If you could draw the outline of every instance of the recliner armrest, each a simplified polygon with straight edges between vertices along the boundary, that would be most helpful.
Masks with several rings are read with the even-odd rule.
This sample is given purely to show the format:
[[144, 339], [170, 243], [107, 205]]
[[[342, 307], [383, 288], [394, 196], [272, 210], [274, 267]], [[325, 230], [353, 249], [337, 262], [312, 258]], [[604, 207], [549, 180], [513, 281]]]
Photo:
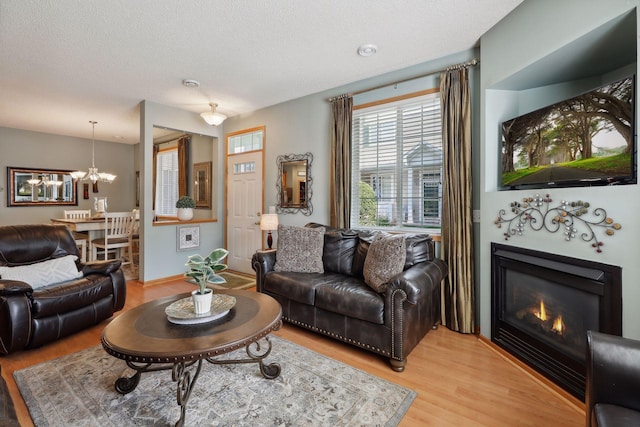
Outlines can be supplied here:
[[593, 407], [597, 403], [613, 404], [640, 411], [640, 401], [636, 398], [640, 392], [640, 341], [627, 339], [621, 337], [592, 331], [587, 331], [587, 372], [586, 395], [587, 425], [590, 425]]
[[33, 292], [33, 288], [27, 283], [21, 281], [13, 280], [4, 280], [0, 279], [0, 296], [9, 296], [16, 295], [25, 294]]
[[88, 263], [83, 265], [82, 271], [84, 276], [91, 274], [99, 274], [108, 275], [120, 268], [122, 261], [118, 259], [118, 260], [97, 261]]
[[447, 276], [448, 272], [446, 263], [440, 259], [436, 259], [429, 261], [420, 263], [411, 267], [394, 277], [388, 284], [386, 292], [388, 296], [398, 289], [403, 290], [407, 296], [407, 303], [416, 304], [420, 298], [420, 294], [427, 294], [429, 290], [436, 286], [440, 286], [441, 281]]

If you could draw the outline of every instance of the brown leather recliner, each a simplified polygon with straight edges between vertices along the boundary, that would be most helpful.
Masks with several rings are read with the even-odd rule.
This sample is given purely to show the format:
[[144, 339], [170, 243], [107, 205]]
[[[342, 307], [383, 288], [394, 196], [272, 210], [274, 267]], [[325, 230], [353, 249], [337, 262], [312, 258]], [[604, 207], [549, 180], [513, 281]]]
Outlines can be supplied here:
[[587, 345], [586, 400], [586, 427], [640, 426], [640, 341], [592, 331], [587, 331]]
[[[20, 350], [38, 347], [101, 322], [124, 307], [126, 296], [126, 283], [119, 260], [83, 264], [77, 260], [78, 269], [82, 271], [82, 277], [66, 282], [48, 285], [34, 290], [28, 283], [15, 280], [0, 280], [0, 354], [8, 354]], [[80, 256], [71, 232], [63, 225], [18, 225], [0, 227], [0, 266], [7, 266], [11, 267], [29, 265], [69, 255]]]

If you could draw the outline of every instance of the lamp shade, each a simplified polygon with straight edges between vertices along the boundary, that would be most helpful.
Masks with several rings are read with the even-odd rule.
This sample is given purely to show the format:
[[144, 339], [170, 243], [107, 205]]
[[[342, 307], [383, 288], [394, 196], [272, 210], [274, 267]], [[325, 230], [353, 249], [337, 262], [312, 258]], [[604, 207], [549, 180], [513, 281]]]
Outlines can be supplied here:
[[203, 113], [201, 113], [201, 116], [209, 125], [214, 126], [220, 125], [227, 117], [227, 116], [223, 114], [216, 111], [217, 104], [211, 103], [210, 102], [211, 110]]
[[278, 215], [276, 214], [264, 214], [261, 216], [260, 225], [260, 229], [268, 231], [277, 230], [278, 226]]

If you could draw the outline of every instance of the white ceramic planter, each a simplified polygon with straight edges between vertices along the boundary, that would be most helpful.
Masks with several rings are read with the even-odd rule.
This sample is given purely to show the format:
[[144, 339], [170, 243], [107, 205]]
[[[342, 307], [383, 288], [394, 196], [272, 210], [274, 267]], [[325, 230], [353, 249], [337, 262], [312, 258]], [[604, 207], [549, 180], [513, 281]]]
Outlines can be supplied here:
[[209, 312], [211, 308], [211, 303], [212, 301], [213, 291], [209, 288], [205, 294], [200, 294], [198, 290], [192, 291], [192, 297], [194, 305], [194, 310], [195, 314], [204, 314]]
[[177, 216], [179, 220], [183, 221], [187, 221], [192, 219], [193, 217], [193, 209], [191, 208], [178, 208], [177, 211]]

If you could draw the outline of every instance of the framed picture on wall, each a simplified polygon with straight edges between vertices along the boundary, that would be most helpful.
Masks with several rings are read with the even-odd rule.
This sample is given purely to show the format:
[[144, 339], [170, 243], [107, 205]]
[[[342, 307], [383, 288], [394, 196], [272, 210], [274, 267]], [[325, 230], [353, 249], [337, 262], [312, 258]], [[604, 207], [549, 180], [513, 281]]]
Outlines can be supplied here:
[[204, 162], [194, 163], [193, 167], [194, 175], [194, 199], [196, 203], [196, 208], [211, 209], [211, 185], [212, 161]]
[[199, 238], [200, 234], [200, 227], [197, 225], [185, 225], [183, 226], [177, 226], [177, 251], [185, 251], [200, 248], [200, 242]]

